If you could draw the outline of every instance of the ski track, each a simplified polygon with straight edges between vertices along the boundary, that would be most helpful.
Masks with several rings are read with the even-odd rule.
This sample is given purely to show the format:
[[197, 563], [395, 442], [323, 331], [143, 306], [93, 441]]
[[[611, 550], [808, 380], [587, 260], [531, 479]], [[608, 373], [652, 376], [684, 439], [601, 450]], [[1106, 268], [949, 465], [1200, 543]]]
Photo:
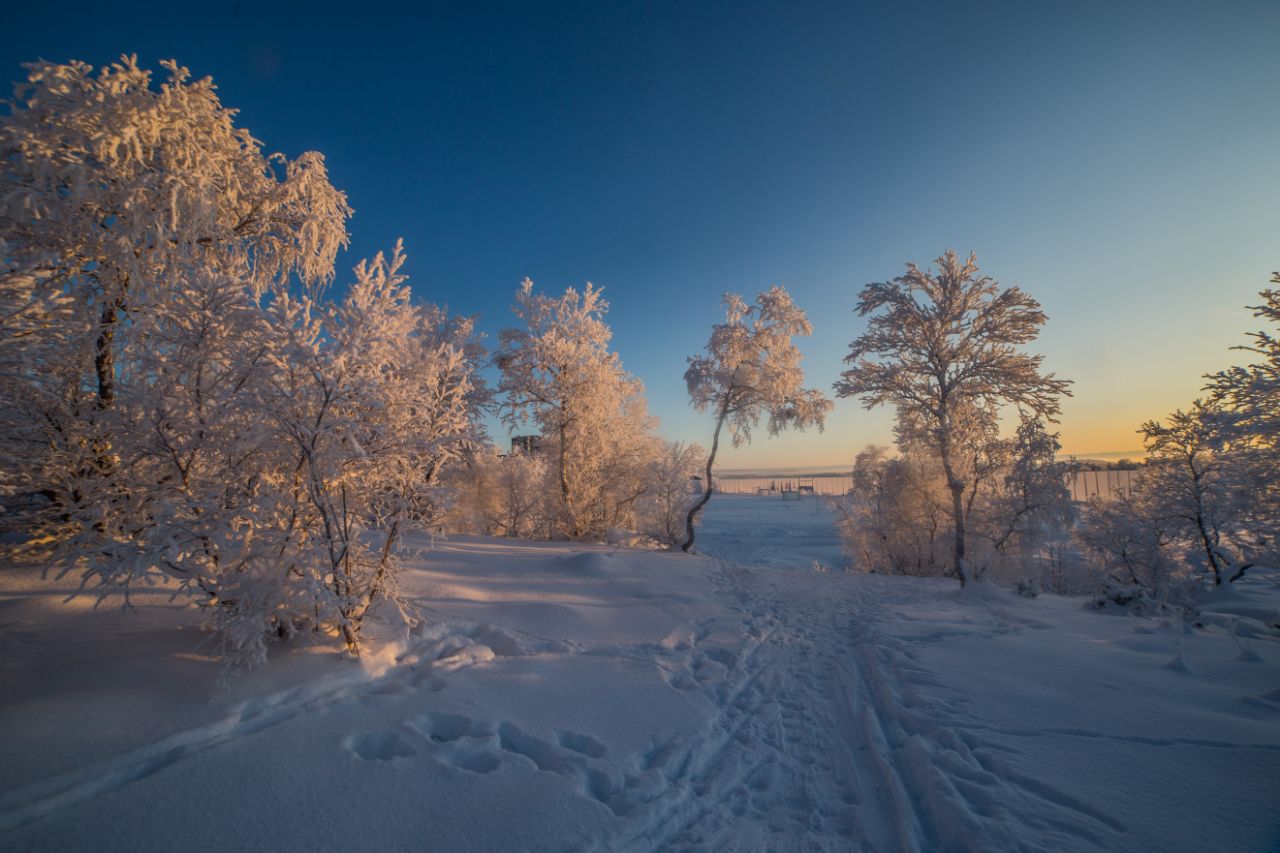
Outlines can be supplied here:
[[[723, 849], [912, 851], [917, 850], [1015, 850], [1123, 848], [1124, 824], [1042, 780], [1018, 772], [1008, 759], [1013, 747], [983, 739], [984, 725], [965, 716], [961, 700], [943, 690], [906, 643], [876, 630], [880, 603], [859, 597], [847, 584], [827, 584], [827, 594], [796, 572], [746, 568], [733, 552], [715, 555], [721, 589], [744, 615], [743, 635], [756, 639], [729, 681], [706, 692], [719, 706], [706, 736], [682, 750], [669, 750], [676, 765], [661, 796], [637, 810], [631, 826], [603, 846], [627, 849], [719, 850]], [[1090, 736], [1086, 731], [996, 733]], [[754, 551], [755, 558], [776, 556], [777, 548]]]

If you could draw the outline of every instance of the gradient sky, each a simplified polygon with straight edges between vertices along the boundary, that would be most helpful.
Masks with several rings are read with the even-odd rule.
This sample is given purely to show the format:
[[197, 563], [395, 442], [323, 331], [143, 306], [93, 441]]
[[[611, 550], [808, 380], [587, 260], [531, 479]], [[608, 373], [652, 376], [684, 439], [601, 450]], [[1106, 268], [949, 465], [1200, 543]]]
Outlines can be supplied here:
[[[925, 264], [948, 248], [977, 251], [983, 271], [1040, 299], [1050, 318], [1038, 344], [1049, 370], [1077, 382], [1060, 424], [1064, 451], [1086, 456], [1137, 450], [1136, 425], [1193, 400], [1204, 374], [1241, 360], [1230, 348], [1259, 325], [1246, 309], [1280, 263], [1280, 49], [1280, 3], [693, 3], [460, 3], [399, 9], [359, 3], [291, 5], [267, 12], [250, 2], [190, 4], [26, 4], [5, 10], [0, 65], [10, 81], [21, 77], [21, 61], [81, 59], [99, 65], [128, 51], [152, 68], [168, 56], [217, 81], [223, 101], [272, 152], [321, 151], [356, 210], [343, 269], [404, 236], [415, 294], [480, 318], [490, 334], [510, 323], [511, 294], [526, 274], [547, 292], [591, 281], [606, 288], [617, 351], [647, 385], [650, 406], [668, 437], [708, 442], [711, 418], [690, 411], [682, 382], [684, 358], [704, 345], [726, 289], [751, 294], [781, 282], [808, 312], [816, 333], [802, 343], [810, 383], [828, 390], [863, 323], [851, 312], [861, 285], [898, 276], [907, 260]], [[725, 466], [845, 465], [868, 442], [890, 443], [891, 414], [842, 400], [823, 434], [764, 439], [721, 457]]]

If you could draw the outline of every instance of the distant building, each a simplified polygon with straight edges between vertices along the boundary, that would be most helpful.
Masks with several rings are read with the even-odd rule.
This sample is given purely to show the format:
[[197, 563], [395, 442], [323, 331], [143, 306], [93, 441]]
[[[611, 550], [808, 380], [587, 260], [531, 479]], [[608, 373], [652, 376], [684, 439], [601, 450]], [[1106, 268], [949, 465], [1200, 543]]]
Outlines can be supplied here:
[[531, 457], [535, 457], [541, 455], [542, 449], [542, 436], [538, 435], [524, 435], [520, 436], [514, 436], [511, 440], [511, 451], [512, 455], [526, 455]]

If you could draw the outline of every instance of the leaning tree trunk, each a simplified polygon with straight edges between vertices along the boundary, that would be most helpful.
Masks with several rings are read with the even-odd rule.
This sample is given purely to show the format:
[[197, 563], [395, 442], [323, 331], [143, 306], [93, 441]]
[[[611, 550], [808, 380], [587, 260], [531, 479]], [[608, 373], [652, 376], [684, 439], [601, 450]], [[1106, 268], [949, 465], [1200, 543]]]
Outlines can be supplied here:
[[1203, 474], [1197, 470], [1192, 462], [1189, 466], [1191, 471], [1196, 508], [1195, 515], [1195, 523], [1207, 560], [1212, 572], [1214, 586], [1219, 586], [1223, 583], [1222, 570], [1216, 551], [1215, 542], [1216, 536], [1211, 534], [1208, 529], [1203, 509]]
[[682, 545], [682, 551], [688, 553], [695, 541], [695, 524], [697, 516], [709, 501], [713, 491], [713, 466], [718, 447], [719, 437], [728, 412], [727, 397], [726, 402], [722, 407], [718, 417], [713, 437], [712, 447], [706, 463], [705, 472], [706, 478], [704, 492], [699, 500], [689, 511], [686, 518], [686, 540]]

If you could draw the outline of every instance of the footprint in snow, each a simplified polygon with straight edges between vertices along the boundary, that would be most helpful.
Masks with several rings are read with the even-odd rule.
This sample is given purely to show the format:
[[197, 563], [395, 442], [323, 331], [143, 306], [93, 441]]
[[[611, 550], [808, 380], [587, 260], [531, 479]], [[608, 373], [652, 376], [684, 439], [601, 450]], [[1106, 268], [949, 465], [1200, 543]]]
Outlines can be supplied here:
[[603, 758], [609, 751], [605, 745], [590, 735], [571, 731], [557, 732], [555, 743], [527, 734], [509, 722], [499, 724], [446, 712], [427, 712], [407, 722], [401, 729], [352, 734], [344, 742], [345, 747], [362, 760], [384, 762], [425, 754], [437, 762], [469, 772], [484, 774], [498, 769], [506, 756], [519, 756], [532, 762], [537, 768], [576, 780], [586, 794], [618, 810], [621, 806], [613, 801], [617, 786], [606, 774], [587, 764], [588, 760]]
[[408, 757], [417, 754], [418, 750], [403, 733], [396, 731], [381, 731], [360, 733], [349, 736], [345, 743], [346, 747], [360, 758], [367, 761], [388, 761], [398, 758]]

